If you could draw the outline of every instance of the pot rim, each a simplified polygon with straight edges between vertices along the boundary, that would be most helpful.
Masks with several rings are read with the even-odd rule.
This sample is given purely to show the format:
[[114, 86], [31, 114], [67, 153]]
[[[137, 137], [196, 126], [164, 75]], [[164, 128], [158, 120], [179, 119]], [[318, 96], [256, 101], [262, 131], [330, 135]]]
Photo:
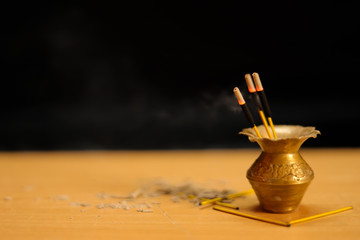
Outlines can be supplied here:
[[296, 140], [307, 139], [311, 137], [316, 138], [318, 134], [322, 133], [314, 127], [312, 126], [290, 125], [274, 125], [275, 130], [278, 136], [276, 139], [268, 137], [264, 125], [260, 125], [257, 127], [262, 137], [261, 138], [257, 136], [254, 129], [252, 128], [246, 128], [241, 130], [238, 134], [244, 135], [248, 136], [249, 141], [253, 142], [261, 140], [267, 140], [275, 142], [280, 141], [293, 139]]

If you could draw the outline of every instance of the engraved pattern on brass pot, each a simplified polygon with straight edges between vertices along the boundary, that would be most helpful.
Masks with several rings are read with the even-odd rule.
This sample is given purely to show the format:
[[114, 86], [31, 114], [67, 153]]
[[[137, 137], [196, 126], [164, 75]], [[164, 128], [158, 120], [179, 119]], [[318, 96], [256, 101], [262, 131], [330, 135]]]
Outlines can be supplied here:
[[248, 174], [248, 178], [251, 178], [253, 180], [257, 179], [261, 179], [262, 181], [273, 182], [275, 179], [285, 181], [294, 181], [299, 182], [308, 176], [312, 176], [313, 172], [311, 168], [306, 163], [274, 164], [270, 164], [266, 165], [261, 163], [252, 168], [252, 169]]

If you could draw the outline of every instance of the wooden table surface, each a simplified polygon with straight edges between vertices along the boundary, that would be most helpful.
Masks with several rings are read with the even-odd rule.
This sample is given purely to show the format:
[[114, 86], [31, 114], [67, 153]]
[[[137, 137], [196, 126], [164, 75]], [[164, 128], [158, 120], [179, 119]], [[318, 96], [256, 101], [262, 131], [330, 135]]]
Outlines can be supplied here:
[[[187, 181], [200, 186], [221, 189], [231, 188], [238, 192], [251, 188], [245, 176], [247, 170], [261, 151], [253, 149], [228, 150], [166, 151], [97, 151], [75, 152], [28, 152], [0, 153], [0, 239], [184, 239], [325, 239], [360, 239], [360, 173], [360, 149], [304, 149], [300, 152], [315, 172], [315, 178], [308, 189], [298, 210], [290, 214], [274, 214], [262, 212], [254, 195], [239, 199], [235, 202], [243, 212], [275, 219], [290, 220], [353, 205], [353, 210], [288, 227], [274, 225], [216, 211], [211, 208], [200, 209], [188, 200], [172, 201], [170, 196], [166, 195], [151, 197], [140, 196], [134, 200], [128, 202], [132, 208], [128, 210], [111, 207], [99, 208], [99, 206], [113, 206], [123, 200], [115, 198], [120, 195], [127, 195], [145, 184], [149, 185], [158, 178], [175, 185]], [[137, 212], [137, 204], [148, 204], [152, 212]]]

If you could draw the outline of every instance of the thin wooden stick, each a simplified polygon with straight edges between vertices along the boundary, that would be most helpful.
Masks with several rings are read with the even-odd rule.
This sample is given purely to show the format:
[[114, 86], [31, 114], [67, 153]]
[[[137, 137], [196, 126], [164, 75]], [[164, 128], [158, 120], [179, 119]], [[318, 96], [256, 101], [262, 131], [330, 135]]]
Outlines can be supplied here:
[[251, 189], [249, 190], [248, 190], [241, 192], [230, 194], [223, 198], [224, 197], [220, 197], [212, 199], [207, 200], [200, 202], [200, 205], [204, 205], [214, 203], [220, 201], [224, 199], [231, 199], [247, 195], [255, 192], [253, 191], [255, 190]]
[[244, 213], [234, 210], [217, 206], [214, 206], [213, 209], [216, 210], [223, 212], [232, 214], [248, 218], [260, 221], [274, 224], [282, 226], [290, 227], [290, 224], [287, 222], [270, 219], [260, 217]]
[[218, 201], [216, 202], [215, 203], [215, 204], [221, 206], [233, 209], [239, 210], [239, 207], [231, 204], [225, 203]]
[[210, 199], [200, 202], [199, 205], [203, 205], [212, 204], [219, 201], [223, 200], [225, 198], [219, 197], [218, 198]]
[[327, 216], [338, 213], [349, 210], [353, 209], [353, 207], [351, 206], [347, 207], [346, 207], [339, 209], [323, 213], [308, 217], [302, 218], [295, 220], [289, 221], [290, 226], [291, 225], [308, 221], [319, 218]]
[[241, 192], [230, 194], [226, 196], [226, 199], [231, 199], [243, 196], [250, 194], [253, 194], [254, 193], [254, 189], [251, 189]]

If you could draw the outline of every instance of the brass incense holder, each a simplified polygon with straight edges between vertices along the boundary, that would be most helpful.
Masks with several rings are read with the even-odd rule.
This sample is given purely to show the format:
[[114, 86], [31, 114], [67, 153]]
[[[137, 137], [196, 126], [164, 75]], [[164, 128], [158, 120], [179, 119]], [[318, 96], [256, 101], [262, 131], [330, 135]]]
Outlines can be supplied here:
[[[276, 139], [272, 139], [265, 137], [259, 138], [252, 127], [244, 129], [239, 133], [247, 136], [251, 142], [257, 142], [263, 151], [247, 172], [247, 177], [252, 186], [263, 209], [270, 212], [279, 213], [286, 213], [296, 210], [300, 203], [304, 195], [307, 188], [314, 177], [313, 171], [298, 152], [300, 147], [307, 139], [311, 137], [315, 138], [320, 132], [313, 127], [307, 127], [292, 125], [275, 125], [275, 129], [278, 137]], [[265, 127], [262, 125], [257, 128], [262, 136], [267, 136]]]

